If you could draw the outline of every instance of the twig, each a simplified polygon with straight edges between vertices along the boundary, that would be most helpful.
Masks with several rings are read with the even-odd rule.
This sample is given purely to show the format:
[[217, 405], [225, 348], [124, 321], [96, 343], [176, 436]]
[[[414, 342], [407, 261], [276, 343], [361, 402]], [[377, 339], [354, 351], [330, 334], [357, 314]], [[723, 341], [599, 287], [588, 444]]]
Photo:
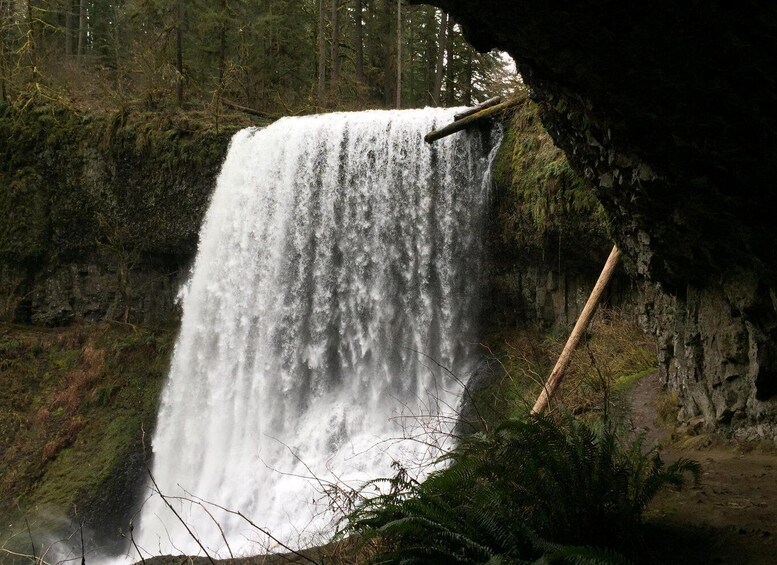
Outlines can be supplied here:
[[202, 550], [212, 565], [216, 565], [215, 562], [198, 538], [191, 530], [185, 521], [181, 517], [169, 502], [166, 497], [159, 488], [151, 471], [147, 465], [146, 470], [155, 489], [165, 504], [169, 508]]
[[39, 565], [51, 565], [42, 559], [38, 560], [35, 556], [27, 554], [16, 552], [8, 549], [4, 547], [0, 547], [0, 552], [16, 557], [20, 557], [33, 560], [33, 562]]
[[485, 420], [482, 416], [478, 408], [474, 398], [471, 393], [469, 386], [463, 382], [460, 378], [447, 367], [443, 365], [435, 359], [427, 354], [409, 347], [407, 349], [426, 358], [442, 369], [447, 373], [464, 389], [464, 393], [474, 409], [475, 413], [484, 429], [488, 431], [488, 426]]
[[603, 418], [605, 423], [607, 423], [609, 419], [609, 383], [599, 368], [598, 364], [587, 340], [585, 343], [585, 347], [592, 365], [598, 376], [602, 387], [603, 395]]
[[32, 551], [33, 561], [37, 561], [36, 552], [34, 543], [29, 524], [27, 519], [25, 515], [25, 519], [24, 517], [26, 527], [29, 537], [32, 549]]
[[193, 502], [201, 507], [205, 513], [209, 516], [218, 529], [232, 559], [234, 559], [234, 555], [231, 549], [231, 547], [220, 524], [207, 508], [205, 507], [203, 503], [197, 500], [191, 500], [194, 498], [198, 498], [178, 484], [178, 485], [190, 498], [170, 496], [168, 498], [180, 499], [180, 500], [188, 502]]
[[81, 520], [79, 529], [80, 531], [81, 553], [81, 565], [86, 565], [85, 554], [84, 542], [83, 533], [83, 520]]
[[129, 527], [130, 539], [143, 565], [147, 565], [146, 564], [145, 560], [136, 542], [135, 542], [133, 533], [134, 529], [134, 525], [132, 521], [130, 521]]
[[265, 535], [287, 551], [313, 565], [321, 565], [321, 564], [300, 552], [288, 546], [272, 535], [267, 529], [260, 527], [239, 511], [232, 510], [220, 505], [192, 495], [196, 499], [206, 504], [208, 504], [227, 513], [238, 516], [258, 531]]

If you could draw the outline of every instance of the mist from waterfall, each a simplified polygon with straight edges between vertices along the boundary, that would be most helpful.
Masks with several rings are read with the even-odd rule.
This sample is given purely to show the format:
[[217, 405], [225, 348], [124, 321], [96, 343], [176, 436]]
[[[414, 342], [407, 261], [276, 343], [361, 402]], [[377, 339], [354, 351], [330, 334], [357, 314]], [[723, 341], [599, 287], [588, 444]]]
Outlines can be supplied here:
[[[400, 461], [410, 474], [422, 476], [449, 441], [464, 381], [477, 360], [476, 340], [482, 236], [489, 189], [488, 168], [494, 140], [487, 132], [460, 133], [428, 146], [423, 134], [452, 120], [453, 110], [427, 109], [330, 114], [279, 120], [265, 129], [245, 129], [234, 136], [201, 231], [199, 248], [190, 280], [181, 292], [183, 318], [153, 440], [152, 473], [162, 492], [212, 556], [255, 554], [279, 546], [243, 519], [202, 501], [239, 511], [287, 545], [301, 547], [330, 532], [337, 510], [330, 486], [355, 487], [367, 480], [393, 474], [392, 462]], [[202, 554], [200, 547], [157, 495], [146, 500], [134, 537], [140, 547], [151, 554]]]

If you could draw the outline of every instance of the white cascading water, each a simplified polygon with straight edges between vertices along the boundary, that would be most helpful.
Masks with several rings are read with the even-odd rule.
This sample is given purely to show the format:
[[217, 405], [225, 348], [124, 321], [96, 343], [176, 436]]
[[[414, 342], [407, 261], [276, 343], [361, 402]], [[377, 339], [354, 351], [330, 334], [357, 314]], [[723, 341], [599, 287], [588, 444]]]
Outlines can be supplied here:
[[[478, 132], [457, 134], [428, 146], [423, 134], [452, 120], [452, 109], [343, 113], [283, 119], [265, 129], [246, 129], [235, 134], [200, 234], [199, 250], [190, 281], [182, 291], [183, 319], [153, 441], [153, 475], [162, 492], [211, 556], [253, 554], [281, 548], [241, 517], [201, 502], [205, 500], [239, 512], [292, 548], [316, 542], [316, 534], [330, 532], [337, 508], [325, 495], [329, 484], [353, 487], [366, 480], [393, 475], [393, 460], [420, 474], [445, 446], [461, 393], [461, 383], [440, 365], [463, 377], [473, 365], [482, 225], [488, 196], [489, 136]], [[145, 502], [134, 538], [144, 552], [201, 554], [203, 550], [157, 495]]]

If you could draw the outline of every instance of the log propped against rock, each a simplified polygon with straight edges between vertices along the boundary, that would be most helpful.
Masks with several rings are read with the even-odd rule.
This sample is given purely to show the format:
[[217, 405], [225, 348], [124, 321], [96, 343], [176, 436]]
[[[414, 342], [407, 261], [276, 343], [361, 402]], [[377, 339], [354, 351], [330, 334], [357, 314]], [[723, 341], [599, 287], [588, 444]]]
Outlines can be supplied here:
[[548, 408], [550, 400], [562, 382], [574, 352], [587, 329], [598, 307], [602, 297], [613, 275], [622, 253], [616, 245], [612, 249], [603, 269], [556, 363], [544, 387], [534, 405], [531, 414], [542, 414]]
[[[468, 128], [484, 120], [492, 118], [498, 115], [509, 108], [522, 104], [527, 98], [525, 93], [515, 98], [489, 106], [481, 110], [474, 108], [474, 112], [467, 115], [467, 111], [460, 114], [461, 118], [442, 128], [431, 132], [426, 135], [424, 139], [428, 144], [445, 137]], [[493, 100], [493, 98], [483, 104], [487, 104]]]

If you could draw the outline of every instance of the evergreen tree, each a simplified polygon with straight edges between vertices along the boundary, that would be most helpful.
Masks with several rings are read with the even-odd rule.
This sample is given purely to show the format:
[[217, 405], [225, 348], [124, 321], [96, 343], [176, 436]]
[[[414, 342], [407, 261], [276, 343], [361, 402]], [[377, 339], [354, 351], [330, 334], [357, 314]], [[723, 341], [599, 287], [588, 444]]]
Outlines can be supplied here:
[[174, 105], [189, 108], [212, 108], [227, 99], [275, 115], [329, 109], [470, 104], [499, 92], [509, 82], [501, 56], [477, 53], [464, 41], [454, 20], [433, 6], [407, 5], [400, 0], [0, 0], [0, 94], [3, 99], [23, 103], [44, 92], [47, 98], [94, 99], [100, 107], [110, 107], [114, 100], [137, 103], [153, 108]]

